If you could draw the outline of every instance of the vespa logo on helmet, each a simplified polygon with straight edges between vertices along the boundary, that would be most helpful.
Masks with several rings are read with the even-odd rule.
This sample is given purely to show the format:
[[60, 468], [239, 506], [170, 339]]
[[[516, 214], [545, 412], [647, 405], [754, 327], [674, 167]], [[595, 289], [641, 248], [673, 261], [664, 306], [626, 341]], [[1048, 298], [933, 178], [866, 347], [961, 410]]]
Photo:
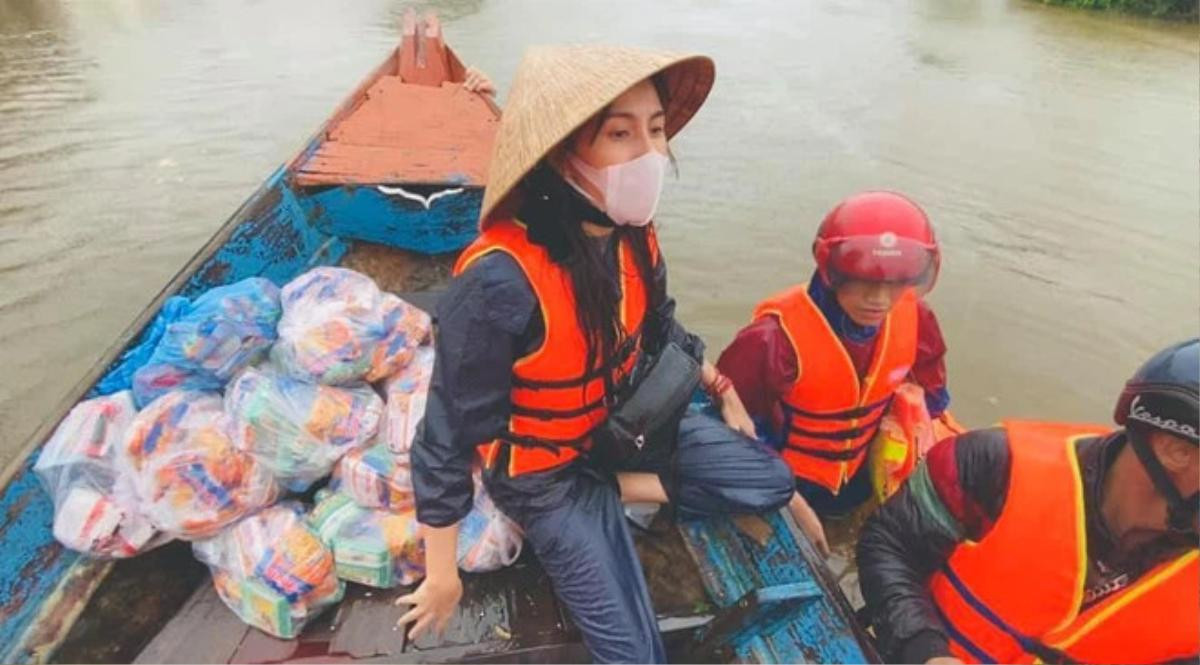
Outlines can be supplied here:
[[1140, 403], [1141, 395], [1137, 395], [1131, 402], [1128, 418], [1142, 422], [1156, 428], [1177, 434], [1194, 440], [1200, 438], [1200, 434], [1195, 427], [1189, 424], [1179, 422], [1172, 418], [1164, 418], [1151, 412]]
[[895, 233], [889, 231], [883, 233], [878, 236], [878, 242], [881, 247], [872, 249], [872, 255], [879, 257], [897, 257], [903, 254], [902, 250], [895, 248], [897, 241], [897, 237]]

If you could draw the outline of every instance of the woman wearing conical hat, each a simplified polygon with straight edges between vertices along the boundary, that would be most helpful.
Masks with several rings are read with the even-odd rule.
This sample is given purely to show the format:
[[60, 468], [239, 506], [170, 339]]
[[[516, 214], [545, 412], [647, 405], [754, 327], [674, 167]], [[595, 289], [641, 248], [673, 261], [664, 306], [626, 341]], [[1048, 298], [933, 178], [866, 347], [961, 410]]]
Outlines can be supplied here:
[[472, 508], [471, 467], [477, 451], [483, 461], [485, 486], [495, 503], [519, 523], [596, 661], [662, 662], [665, 655], [643, 573], [624, 517], [622, 501], [669, 503], [687, 515], [764, 512], [785, 506], [794, 491], [789, 468], [770, 450], [753, 440], [753, 426], [729, 382], [704, 362], [701, 381], [715, 397], [725, 423], [696, 413], [677, 416], [661, 456], [648, 455], [610, 464], [591, 436], [626, 394], [620, 388], [643, 352], [656, 353], [672, 342], [702, 363], [704, 344], [674, 320], [674, 302], [666, 293], [666, 266], [655, 240], [652, 220], [670, 160], [667, 142], [691, 119], [711, 89], [715, 69], [709, 58], [622, 48], [577, 46], [533, 48], [518, 68], [497, 137], [481, 214], [481, 237], [459, 257], [453, 282], [439, 305], [435, 369], [423, 426], [411, 452], [418, 518], [426, 526], [427, 578], [418, 590], [400, 600], [414, 605], [400, 623], [414, 622], [412, 634], [445, 626], [463, 592], [455, 566], [458, 523]]

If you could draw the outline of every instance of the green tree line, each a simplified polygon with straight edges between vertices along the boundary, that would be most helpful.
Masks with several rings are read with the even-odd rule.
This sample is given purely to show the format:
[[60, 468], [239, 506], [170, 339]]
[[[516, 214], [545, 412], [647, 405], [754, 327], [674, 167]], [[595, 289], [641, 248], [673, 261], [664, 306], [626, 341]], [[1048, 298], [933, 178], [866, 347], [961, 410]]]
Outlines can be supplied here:
[[1200, 2], [1196, 0], [1041, 0], [1048, 4], [1055, 4], [1095, 10], [1113, 10], [1142, 15], [1165, 18], [1196, 20], [1200, 10]]

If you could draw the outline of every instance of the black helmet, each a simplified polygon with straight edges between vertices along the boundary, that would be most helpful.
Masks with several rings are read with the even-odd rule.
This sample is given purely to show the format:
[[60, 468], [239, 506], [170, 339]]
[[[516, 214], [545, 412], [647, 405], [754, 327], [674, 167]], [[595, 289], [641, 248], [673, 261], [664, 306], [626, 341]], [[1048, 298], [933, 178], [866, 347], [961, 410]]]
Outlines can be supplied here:
[[[1151, 357], [1127, 382], [1114, 410], [1114, 420], [1128, 430], [1137, 423], [1136, 429], [1149, 428], [1157, 429], [1200, 445], [1200, 339], [1193, 339], [1172, 346]], [[1168, 503], [1168, 528], [1180, 532], [1189, 531], [1200, 508], [1200, 495], [1182, 496], [1155, 453], [1151, 449], [1146, 437], [1130, 431], [1128, 440], [1156, 488]]]
[[1174, 345], [1156, 354], [1143, 364], [1127, 382], [1114, 411], [1114, 419], [1121, 426], [1132, 420], [1170, 433], [1200, 445], [1200, 357], [1200, 339], [1192, 339]]

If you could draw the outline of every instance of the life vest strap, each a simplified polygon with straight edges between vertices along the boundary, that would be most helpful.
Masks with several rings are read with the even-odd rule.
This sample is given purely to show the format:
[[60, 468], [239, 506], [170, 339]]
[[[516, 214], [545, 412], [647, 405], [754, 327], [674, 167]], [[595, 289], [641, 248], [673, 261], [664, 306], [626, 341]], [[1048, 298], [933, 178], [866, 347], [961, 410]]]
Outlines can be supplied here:
[[841, 411], [829, 412], [813, 412], [804, 410], [784, 401], [783, 405], [789, 414], [815, 420], [841, 420], [861, 417], [887, 405], [892, 399], [893, 395], [889, 395], [874, 403]]
[[552, 380], [539, 380], [523, 378], [515, 373], [512, 378], [514, 387], [532, 389], [555, 389], [582, 386], [591, 381], [605, 376], [624, 365], [640, 346], [641, 336], [640, 329], [633, 334], [627, 336], [611, 359], [579, 377], [570, 379]]
[[832, 461], [848, 461], [856, 459], [869, 444], [869, 440], [851, 448], [843, 450], [831, 450], [819, 449], [796, 445], [789, 442], [785, 445], [787, 449], [793, 451], [806, 455]]
[[[865, 435], [874, 433], [885, 415], [881, 412], [878, 416], [869, 422], [857, 427], [827, 432], [811, 430], [797, 426], [793, 423], [789, 423], [789, 431], [794, 435], [806, 438], [835, 441], [839, 441], [858, 438]], [[868, 442], [864, 442], [858, 447], [865, 447]]]
[[544, 420], [551, 420], [573, 418], [590, 414], [596, 410], [607, 406], [607, 399], [604, 395], [580, 407], [571, 409], [558, 409], [529, 407], [514, 403], [511, 406], [511, 413], [514, 415]]

